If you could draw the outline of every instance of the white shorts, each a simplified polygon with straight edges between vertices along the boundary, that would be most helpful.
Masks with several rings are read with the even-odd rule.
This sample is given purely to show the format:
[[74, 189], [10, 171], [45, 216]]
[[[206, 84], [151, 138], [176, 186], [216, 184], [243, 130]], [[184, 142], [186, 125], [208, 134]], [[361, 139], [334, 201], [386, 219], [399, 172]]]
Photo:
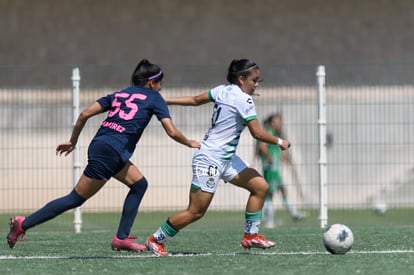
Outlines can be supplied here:
[[222, 179], [226, 182], [230, 181], [243, 170], [248, 167], [248, 164], [235, 154], [230, 160], [224, 160], [214, 159], [209, 156], [201, 150], [197, 150], [193, 157], [192, 165], [193, 175], [192, 180], [192, 184], [200, 188], [204, 191], [211, 193], [215, 193], [220, 179]]

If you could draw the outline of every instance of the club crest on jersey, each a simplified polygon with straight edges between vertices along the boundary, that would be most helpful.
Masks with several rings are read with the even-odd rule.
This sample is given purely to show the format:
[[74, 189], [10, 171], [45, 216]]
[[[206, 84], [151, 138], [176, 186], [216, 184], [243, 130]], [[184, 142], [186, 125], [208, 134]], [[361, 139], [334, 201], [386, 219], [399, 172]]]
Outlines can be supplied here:
[[215, 187], [215, 181], [213, 177], [210, 177], [206, 183], [206, 186], [211, 189]]

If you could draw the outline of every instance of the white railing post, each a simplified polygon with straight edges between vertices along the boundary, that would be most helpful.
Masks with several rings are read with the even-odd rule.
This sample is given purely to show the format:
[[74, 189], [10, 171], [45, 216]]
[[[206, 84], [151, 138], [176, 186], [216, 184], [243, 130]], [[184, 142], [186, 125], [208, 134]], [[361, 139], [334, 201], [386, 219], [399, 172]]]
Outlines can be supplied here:
[[319, 215], [320, 223], [320, 227], [325, 228], [328, 223], [327, 190], [327, 174], [326, 133], [326, 106], [325, 83], [325, 79], [326, 75], [325, 70], [325, 66], [318, 66], [316, 74], [317, 78], [318, 92], [318, 117], [319, 139], [319, 162], [320, 196], [320, 217]]
[[[75, 124], [80, 111], [80, 94], [79, 90], [80, 82], [81, 76], [80, 78], [79, 68], [74, 68], [72, 71], [72, 81], [73, 87], [72, 91], [73, 107], [73, 127]], [[72, 153], [73, 153], [73, 187], [75, 187], [80, 177], [81, 172], [79, 143], [78, 143]], [[81, 233], [82, 222], [81, 213], [81, 209], [82, 208], [78, 207], [74, 209], [74, 227], [75, 233]]]

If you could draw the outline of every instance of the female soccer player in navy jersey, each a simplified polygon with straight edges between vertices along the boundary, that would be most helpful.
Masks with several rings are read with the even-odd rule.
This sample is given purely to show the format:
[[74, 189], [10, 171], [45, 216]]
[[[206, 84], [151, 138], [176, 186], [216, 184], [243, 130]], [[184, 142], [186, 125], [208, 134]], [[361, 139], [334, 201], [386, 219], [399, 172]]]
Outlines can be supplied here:
[[260, 77], [260, 69], [255, 63], [247, 59], [232, 60], [228, 70], [227, 79], [229, 84], [219, 86], [205, 93], [195, 96], [188, 96], [166, 99], [168, 104], [197, 106], [211, 102], [214, 103], [210, 129], [206, 133], [199, 150], [194, 153], [192, 164], [193, 174], [190, 192], [190, 200], [187, 209], [174, 214], [165, 221], [156, 232], [149, 237], [146, 242], [148, 249], [158, 256], [165, 256], [169, 255], [164, 246], [165, 242], [177, 234], [179, 230], [203, 217], [211, 202], [221, 179], [234, 185], [245, 189], [250, 192], [245, 211], [245, 227], [241, 245], [245, 248], [269, 248], [275, 246], [275, 242], [270, 241], [258, 234], [262, 215], [262, 210], [268, 186], [264, 178], [254, 169], [249, 167], [236, 153], [241, 133], [247, 127], [254, 138], [266, 143], [276, 144], [283, 150], [287, 149], [290, 145], [289, 141], [273, 136], [262, 129], [257, 119], [255, 106], [252, 96], [259, 85]]
[[174, 140], [191, 148], [200, 148], [200, 142], [187, 139], [173, 124], [166, 103], [159, 93], [164, 74], [160, 67], [144, 59], [137, 66], [132, 75], [131, 82], [132, 86], [100, 98], [80, 113], [69, 141], [58, 145], [55, 154], [67, 156], [74, 149], [82, 130], [88, 119], [100, 113], [109, 111], [107, 117], [100, 127], [88, 148], [88, 163], [76, 186], [68, 195], [52, 201], [37, 211], [26, 217], [17, 215], [10, 220], [10, 231], [7, 237], [9, 247], [13, 248], [18, 240], [22, 240], [27, 230], [37, 225], [45, 222], [70, 209], [78, 207], [100, 190], [112, 176], [130, 188], [125, 200], [118, 230], [112, 241], [112, 249], [117, 251], [124, 250], [139, 252], [147, 248], [143, 245], [133, 242], [134, 236], [130, 236], [130, 231], [136, 217], [139, 205], [147, 188], [147, 181], [144, 176], [133, 163], [129, 160], [133, 153], [140, 138], [153, 115], [160, 121], [166, 133]]

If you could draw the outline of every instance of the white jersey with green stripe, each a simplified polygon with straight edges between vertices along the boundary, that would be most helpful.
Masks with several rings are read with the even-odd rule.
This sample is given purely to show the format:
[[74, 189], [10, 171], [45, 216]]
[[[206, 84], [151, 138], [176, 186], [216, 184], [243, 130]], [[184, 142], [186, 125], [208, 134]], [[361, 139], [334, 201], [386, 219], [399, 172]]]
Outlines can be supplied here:
[[246, 126], [248, 121], [258, 118], [257, 117], [255, 106], [252, 97], [244, 92], [236, 85], [221, 85], [209, 91], [208, 93], [210, 100], [215, 103], [211, 120], [211, 127], [205, 135], [200, 148], [213, 158], [219, 157], [222, 160], [230, 160], [235, 153], [240, 139], [240, 135]]

